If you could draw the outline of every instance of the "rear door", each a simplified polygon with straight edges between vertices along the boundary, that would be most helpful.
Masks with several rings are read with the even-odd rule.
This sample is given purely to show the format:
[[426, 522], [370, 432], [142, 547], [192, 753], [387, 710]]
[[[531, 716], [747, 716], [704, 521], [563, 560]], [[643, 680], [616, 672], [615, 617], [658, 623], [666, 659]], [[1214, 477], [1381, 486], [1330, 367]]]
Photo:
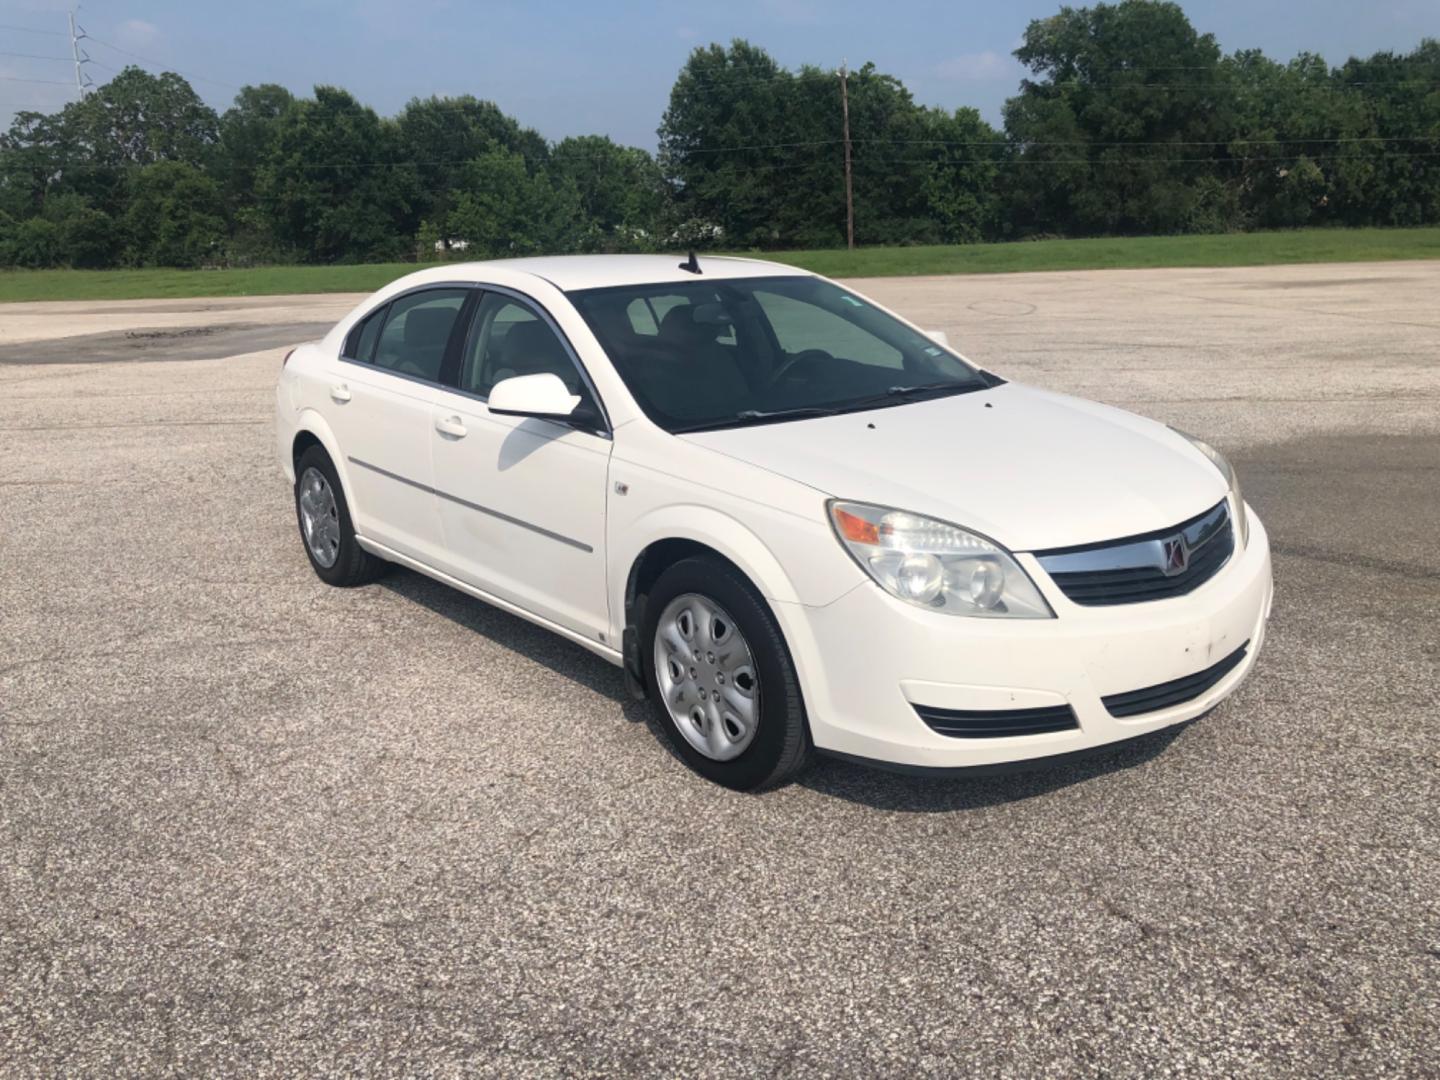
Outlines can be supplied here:
[[434, 482], [451, 575], [590, 639], [603, 642], [609, 622], [604, 545], [607, 470], [612, 443], [607, 429], [588, 431], [548, 420], [491, 414], [485, 403], [491, 388], [503, 378], [548, 372], [558, 375], [585, 404], [600, 405], [575, 353], [551, 318], [537, 304], [517, 293], [488, 289], [478, 303], [451, 387], [441, 394], [432, 411]]
[[351, 490], [351, 510], [359, 534], [403, 554], [432, 565], [443, 556], [443, 531], [432, 491], [433, 410], [441, 392], [439, 385], [447, 353], [458, 351], [474, 291], [460, 286], [423, 288], [401, 295], [366, 318], [350, 334], [332, 373], [331, 398], [334, 403], [329, 416], [346, 461]]

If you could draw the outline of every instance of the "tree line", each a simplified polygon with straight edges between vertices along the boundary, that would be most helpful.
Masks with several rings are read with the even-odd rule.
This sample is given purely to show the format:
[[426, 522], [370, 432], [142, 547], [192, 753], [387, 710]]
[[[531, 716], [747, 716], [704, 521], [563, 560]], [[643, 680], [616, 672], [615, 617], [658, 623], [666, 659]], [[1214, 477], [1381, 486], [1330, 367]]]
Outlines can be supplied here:
[[[395, 117], [382, 117], [343, 89], [322, 86], [303, 98], [278, 85], [246, 86], [219, 115], [176, 73], [152, 75], [134, 66], [57, 113], [20, 112], [0, 142], [0, 265], [31, 267], [192, 266], [485, 257], [546, 252], [643, 251], [674, 247], [777, 248], [842, 246], [845, 242], [844, 139], [838, 73], [817, 67], [783, 68], [760, 47], [741, 40], [695, 49], [677, 77], [660, 125], [657, 155], [592, 134], [551, 143], [486, 101], [470, 97], [414, 99]], [[1029, 69], [995, 129], [973, 108], [946, 110], [917, 104], [902, 82], [868, 64], [847, 75], [856, 239], [861, 244], [957, 243], [1051, 235], [1171, 234], [1317, 225], [1420, 225], [1440, 222], [1440, 42], [1429, 38], [1407, 54], [1383, 52], [1334, 67], [1308, 53], [1283, 64], [1251, 49], [1227, 55], [1172, 2], [1121, 0], [1031, 21], [1015, 56]]]

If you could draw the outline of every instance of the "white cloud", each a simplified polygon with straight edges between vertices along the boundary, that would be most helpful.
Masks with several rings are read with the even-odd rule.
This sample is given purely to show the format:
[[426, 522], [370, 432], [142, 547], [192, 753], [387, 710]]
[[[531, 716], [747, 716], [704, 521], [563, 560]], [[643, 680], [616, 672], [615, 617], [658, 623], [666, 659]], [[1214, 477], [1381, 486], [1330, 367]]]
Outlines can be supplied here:
[[762, 6], [767, 10], [771, 18], [783, 24], [806, 25], [820, 22], [823, 14], [821, 8], [811, 0], [763, 0]]
[[959, 81], [983, 81], [1015, 78], [1022, 69], [1021, 65], [1010, 56], [991, 50], [960, 54], [937, 65], [936, 74], [941, 78]]
[[151, 43], [159, 36], [159, 28], [153, 24], [141, 19], [131, 19], [123, 22], [117, 27], [117, 35], [124, 44], [132, 46], [143, 46]]

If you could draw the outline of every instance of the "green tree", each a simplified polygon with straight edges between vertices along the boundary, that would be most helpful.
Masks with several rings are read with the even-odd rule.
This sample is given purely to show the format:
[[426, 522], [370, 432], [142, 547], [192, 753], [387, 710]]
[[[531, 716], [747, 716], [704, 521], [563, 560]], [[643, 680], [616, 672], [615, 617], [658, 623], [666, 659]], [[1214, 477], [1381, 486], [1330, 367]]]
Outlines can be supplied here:
[[551, 151], [549, 167], [556, 183], [563, 188], [572, 186], [577, 194], [584, 233], [593, 239], [593, 245], [608, 251], [646, 250], [659, 243], [664, 226], [666, 191], [665, 181], [654, 158], [644, 150], [618, 145], [605, 136], [583, 136], [564, 139]]
[[124, 247], [123, 231], [109, 214], [84, 206], [60, 222], [60, 241], [66, 263], [72, 267], [84, 269], [98, 269], [115, 265]]
[[51, 221], [37, 217], [22, 221], [15, 225], [8, 238], [4, 260], [10, 265], [28, 268], [47, 268], [59, 265], [61, 255], [60, 234], [58, 227]]
[[214, 171], [232, 205], [253, 205], [257, 169], [273, 155], [277, 141], [282, 117], [295, 103], [294, 95], [285, 87], [273, 84], [241, 87], [232, 106], [219, 119], [217, 152], [215, 156]]
[[[694, 51], [677, 79], [661, 129], [660, 165], [673, 186], [675, 217], [699, 226], [720, 225], [719, 243], [747, 246], [834, 246], [846, 242], [842, 97], [838, 73], [814, 67], [786, 72], [761, 49], [738, 39], [727, 48], [716, 45]], [[1000, 224], [993, 177], [1004, 143], [974, 110], [945, 111], [920, 107], [899, 80], [867, 64], [848, 76], [856, 234], [858, 243], [966, 241], [995, 234]]]
[[928, 239], [941, 243], [970, 243], [992, 238], [1000, 233], [1002, 225], [999, 173], [1005, 150], [1003, 136], [982, 119], [976, 109], [962, 108], [950, 114], [928, 108], [922, 115], [922, 129], [929, 140], [916, 148], [928, 158], [921, 168], [919, 197], [930, 224]]
[[1214, 36], [1197, 33], [1177, 4], [1152, 0], [1126, 0], [1087, 8], [1063, 8], [1057, 15], [1031, 22], [1015, 55], [1034, 73], [1004, 107], [1005, 127], [1019, 165], [1009, 170], [1010, 211], [1020, 231], [1087, 233], [1175, 232], [1184, 228], [1196, 205], [1198, 180], [1214, 172], [1211, 161], [1223, 147], [1230, 127], [1231, 98]]
[[183, 77], [174, 73], [152, 74], [131, 65], [91, 94], [65, 107], [61, 117], [67, 136], [84, 148], [90, 163], [96, 166], [144, 166], [163, 161], [175, 161], [200, 166], [208, 161], [218, 135], [218, 119], [214, 111], [202, 101]]
[[521, 154], [498, 149], [484, 153], [466, 166], [461, 192], [447, 220], [448, 237], [466, 241], [472, 254], [499, 256], [550, 253], [577, 249], [583, 225], [578, 194], [572, 185], [554, 182], [546, 173], [533, 176]]
[[1348, 145], [1328, 163], [1333, 191], [1332, 215], [1347, 224], [1410, 225], [1440, 222], [1440, 41], [1429, 37], [1407, 55], [1381, 51], [1366, 59], [1352, 58], [1334, 72], [1335, 85], [1347, 106], [1346, 114], [1368, 117], [1367, 142]]
[[129, 66], [108, 83], [56, 114], [20, 113], [0, 145], [0, 203], [13, 213], [22, 206], [26, 213], [39, 214], [51, 195], [73, 193], [83, 196], [92, 207], [118, 217], [124, 213], [129, 172], [162, 161], [177, 161], [204, 168], [209, 162], [216, 140], [217, 118], [182, 77], [171, 72], [157, 76]]
[[[738, 39], [727, 48], [716, 44], [694, 50], [678, 75], [659, 131], [661, 168], [676, 190], [676, 218], [699, 224], [702, 236], [708, 227], [721, 226], [724, 243], [743, 246], [771, 246], [790, 236], [798, 220], [812, 223], [826, 216], [824, 197], [803, 170], [823, 159], [808, 146], [797, 146], [802, 132], [811, 144], [825, 136], [809, 122], [792, 73], [781, 68], [764, 50]], [[816, 226], [833, 241], [835, 216], [831, 210], [828, 226]], [[797, 214], [807, 202], [809, 211]]]
[[412, 99], [396, 119], [401, 155], [414, 167], [417, 180], [416, 216], [441, 221], [455, 205], [469, 162], [490, 151], [499, 149], [520, 155], [532, 173], [546, 166], [550, 147], [540, 135], [504, 114], [494, 103], [467, 96], [449, 98]]
[[223, 195], [219, 185], [194, 165], [181, 162], [167, 161], [140, 168], [131, 177], [125, 223], [129, 239], [129, 259], [136, 265], [194, 267], [219, 256], [226, 231]]
[[867, 63], [849, 79], [857, 242], [862, 244], [968, 242], [990, 237], [997, 227], [995, 191], [996, 160], [1003, 154], [1003, 141], [973, 108], [950, 112], [918, 106], [902, 83]]
[[314, 99], [299, 99], [279, 117], [273, 152], [257, 172], [257, 199], [277, 240], [312, 261], [360, 261], [404, 257], [420, 221], [415, 210], [418, 183], [414, 166], [406, 160], [396, 123], [382, 119], [342, 89], [317, 86]]
[[56, 227], [56, 260], [59, 264], [89, 269], [111, 266], [119, 257], [125, 245], [122, 231], [110, 215], [91, 207], [85, 198], [75, 193], [56, 193], [47, 199], [41, 216]]
[[0, 209], [20, 219], [42, 213], [47, 196], [54, 187], [64, 191], [67, 169], [79, 158], [76, 149], [69, 145], [62, 129], [61, 114], [47, 115], [31, 111], [20, 111], [14, 118], [10, 128], [0, 139]]

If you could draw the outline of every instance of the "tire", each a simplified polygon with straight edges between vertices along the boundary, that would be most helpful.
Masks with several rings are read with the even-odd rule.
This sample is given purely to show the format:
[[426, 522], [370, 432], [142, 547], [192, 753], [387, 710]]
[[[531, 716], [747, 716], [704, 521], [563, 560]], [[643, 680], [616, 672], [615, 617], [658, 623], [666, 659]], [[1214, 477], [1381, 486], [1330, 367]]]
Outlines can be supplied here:
[[[343, 490], [331, 459], [321, 446], [312, 446], [304, 451], [296, 461], [295, 508], [303, 547], [314, 571], [321, 580], [332, 586], [350, 587], [371, 583], [386, 570], [388, 563], [362, 549], [357, 540]], [[313, 542], [307, 530], [307, 511], [313, 519], [327, 521], [316, 534], [324, 538]], [[311, 484], [315, 473], [323, 480], [323, 488]]]
[[[640, 650], [646, 684], [661, 729], [679, 756], [700, 775], [734, 790], [757, 791], [787, 783], [806, 767], [813, 752], [803, 700], [793, 662], [778, 625], [759, 592], [736, 568], [718, 559], [692, 556], [664, 569], [642, 603]], [[744, 728], [731, 704], [744, 708], [745, 658], [753, 674], [749, 726]], [[676, 676], [674, 660], [694, 660]], [[692, 637], [683, 637], [688, 617]], [[738, 672], [725, 665], [738, 659]], [[666, 698], [677, 701], [675, 714]], [[711, 615], [716, 621], [703, 626]]]

